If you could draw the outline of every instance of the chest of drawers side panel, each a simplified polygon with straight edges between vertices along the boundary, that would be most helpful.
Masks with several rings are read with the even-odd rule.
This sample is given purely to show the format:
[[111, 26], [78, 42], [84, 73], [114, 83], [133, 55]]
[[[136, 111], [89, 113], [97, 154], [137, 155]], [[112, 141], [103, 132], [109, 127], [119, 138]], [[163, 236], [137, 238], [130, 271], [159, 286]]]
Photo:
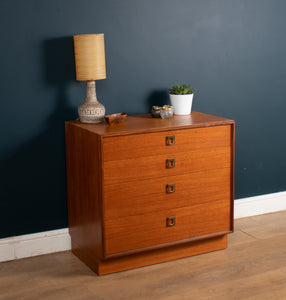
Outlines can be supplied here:
[[66, 157], [67, 179], [68, 203], [69, 228], [72, 244], [72, 251], [82, 260], [89, 265], [94, 265], [96, 269], [97, 258], [101, 258], [103, 253], [102, 214], [102, 199], [101, 148], [101, 140], [100, 136], [67, 122], [66, 123]]
[[233, 233], [234, 229], [234, 200], [235, 186], [234, 182], [235, 174], [234, 176], [235, 168], [235, 124], [234, 121], [232, 125], [231, 123], [231, 177], [230, 188], [231, 190], [230, 205], [231, 203], [230, 219], [231, 230]]

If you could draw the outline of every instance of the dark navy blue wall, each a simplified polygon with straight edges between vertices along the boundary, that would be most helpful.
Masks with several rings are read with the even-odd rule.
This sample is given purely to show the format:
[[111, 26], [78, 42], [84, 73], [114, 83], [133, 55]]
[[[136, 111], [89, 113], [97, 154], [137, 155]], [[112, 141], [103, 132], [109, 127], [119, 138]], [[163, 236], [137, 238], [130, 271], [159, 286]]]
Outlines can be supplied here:
[[0, 93], [1, 97], [0, 198], [0, 237], [4, 237], [67, 227], [64, 133], [64, 121], [76, 118], [76, 109], [83, 101], [85, 93], [85, 83], [75, 82], [72, 35], [87, 33], [105, 33], [107, 79], [98, 81], [97, 88], [98, 97], [105, 105], [108, 113], [125, 111], [129, 114], [149, 112], [151, 104], [168, 103], [167, 88], [176, 83], [190, 83], [195, 87], [194, 110], [236, 119], [236, 198], [258, 195], [286, 190], [285, 170], [286, 164], [285, 112], [286, 108], [285, 88], [286, 84], [286, 2], [282, 0], [143, 0], [96, 0], [51, 0], [47, 1], [29, 0], [0, 0]]

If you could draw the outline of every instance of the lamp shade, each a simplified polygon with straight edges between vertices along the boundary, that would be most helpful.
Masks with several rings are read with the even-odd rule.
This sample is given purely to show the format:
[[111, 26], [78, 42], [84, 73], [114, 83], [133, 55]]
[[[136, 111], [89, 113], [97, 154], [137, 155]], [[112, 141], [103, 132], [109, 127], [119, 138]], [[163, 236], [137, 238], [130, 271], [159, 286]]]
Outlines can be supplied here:
[[82, 35], [73, 35], [74, 43], [75, 62], [76, 72], [76, 79], [81, 81], [85, 81], [102, 79], [106, 79], [105, 55], [104, 40], [104, 34], [86, 34]]

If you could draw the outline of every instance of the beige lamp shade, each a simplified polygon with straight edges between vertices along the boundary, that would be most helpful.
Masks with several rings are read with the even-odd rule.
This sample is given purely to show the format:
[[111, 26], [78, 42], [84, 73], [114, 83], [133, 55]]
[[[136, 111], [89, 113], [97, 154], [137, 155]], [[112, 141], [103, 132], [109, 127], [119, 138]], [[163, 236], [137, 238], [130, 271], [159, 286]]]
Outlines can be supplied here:
[[75, 60], [76, 72], [76, 79], [82, 81], [86, 81], [102, 79], [106, 78], [105, 56], [104, 39], [104, 34], [86, 34], [82, 35], [73, 35], [74, 43]]

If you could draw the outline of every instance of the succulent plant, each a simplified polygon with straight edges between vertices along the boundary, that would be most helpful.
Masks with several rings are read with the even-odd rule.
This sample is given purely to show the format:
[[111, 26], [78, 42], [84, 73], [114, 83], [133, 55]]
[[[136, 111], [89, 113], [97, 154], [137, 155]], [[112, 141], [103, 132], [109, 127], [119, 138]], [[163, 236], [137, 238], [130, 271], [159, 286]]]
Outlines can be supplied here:
[[169, 89], [169, 93], [172, 94], [176, 95], [180, 95], [193, 94], [194, 90], [193, 87], [192, 89], [190, 85], [181, 84], [183, 85], [175, 85], [171, 88]]

